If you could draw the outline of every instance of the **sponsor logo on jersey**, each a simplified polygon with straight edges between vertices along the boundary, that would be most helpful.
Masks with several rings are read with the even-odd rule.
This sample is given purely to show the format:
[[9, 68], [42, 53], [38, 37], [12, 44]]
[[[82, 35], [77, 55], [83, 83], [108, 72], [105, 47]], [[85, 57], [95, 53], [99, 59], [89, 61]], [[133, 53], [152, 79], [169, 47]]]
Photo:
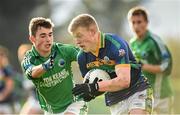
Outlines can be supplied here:
[[110, 60], [106, 55], [104, 58], [105, 59], [96, 59], [96, 60], [86, 64], [86, 65], [88, 69], [101, 66], [103, 65], [114, 66], [115, 65], [115, 61], [114, 60]]
[[42, 78], [44, 79], [41, 81], [39, 86], [42, 87], [52, 87], [62, 82], [65, 78], [69, 76], [69, 72], [67, 70], [63, 69], [62, 71], [54, 74], [53, 75], [46, 78]]

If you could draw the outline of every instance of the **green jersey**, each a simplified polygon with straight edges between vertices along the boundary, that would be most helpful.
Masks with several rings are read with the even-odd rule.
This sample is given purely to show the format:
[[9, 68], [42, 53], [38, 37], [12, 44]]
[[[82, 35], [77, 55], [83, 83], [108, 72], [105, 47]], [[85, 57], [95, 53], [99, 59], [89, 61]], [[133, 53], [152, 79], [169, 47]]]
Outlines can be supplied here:
[[158, 36], [155, 35], [148, 31], [147, 30], [145, 37], [141, 40], [139, 40], [135, 37], [133, 37], [130, 41], [130, 45], [133, 52], [133, 53], [138, 61], [140, 61], [145, 64], [161, 65], [161, 70], [164, 72], [156, 74], [155, 74], [145, 71], [143, 71], [143, 73], [148, 79], [154, 90], [154, 94], [155, 98], [164, 98], [172, 95], [172, 88], [169, 75], [170, 75], [172, 67], [172, 58], [170, 53], [167, 47], [161, 40]]
[[74, 98], [72, 94], [73, 83], [72, 78], [71, 62], [76, 60], [77, 52], [78, 54], [78, 49], [70, 45], [57, 43], [54, 43], [52, 47], [51, 54], [53, 54], [56, 50], [57, 54], [57, 55], [54, 61], [54, 67], [46, 72], [38, 78], [32, 78], [29, 73], [28, 75], [29, 69], [29, 68], [39, 65], [43, 63], [49, 59], [49, 57], [45, 58], [40, 56], [34, 46], [31, 50], [27, 52], [22, 63], [22, 67], [26, 76], [33, 82], [37, 90], [37, 93], [38, 99], [42, 109], [49, 112], [55, 113], [59, 113], [64, 111], [67, 107], [69, 105], [74, 101]]

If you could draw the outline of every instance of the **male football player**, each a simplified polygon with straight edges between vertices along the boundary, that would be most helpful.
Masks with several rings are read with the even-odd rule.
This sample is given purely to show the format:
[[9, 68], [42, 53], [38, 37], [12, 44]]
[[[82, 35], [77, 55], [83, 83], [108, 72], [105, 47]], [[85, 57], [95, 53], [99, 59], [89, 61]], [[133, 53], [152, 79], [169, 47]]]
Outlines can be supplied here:
[[64, 114], [78, 115], [83, 112], [86, 112], [86, 107], [84, 101], [76, 101], [72, 94], [73, 83], [72, 78], [73, 77], [71, 69], [71, 62], [76, 60], [78, 49], [70, 45], [53, 42], [53, 24], [50, 19], [48, 19], [41, 17], [36, 17], [31, 20], [29, 26], [29, 33], [30, 37], [29, 38], [33, 45], [32, 49], [26, 53], [24, 58], [22, 62], [22, 67], [26, 76], [33, 82], [37, 90], [37, 93], [38, 99], [42, 109], [44, 110], [46, 115], [53, 114], [65, 115]]
[[129, 24], [131, 28], [135, 35], [130, 41], [130, 45], [134, 54], [139, 62], [143, 65], [142, 66], [143, 73], [148, 79], [153, 88], [154, 96], [154, 103], [155, 101], [154, 111], [160, 114], [168, 114], [172, 113], [173, 109], [173, 96], [171, 83], [170, 79], [171, 79], [170, 75], [172, 67], [172, 59], [171, 54], [167, 47], [160, 38], [160, 37], [156, 35], [149, 31], [147, 27], [148, 25], [149, 19], [147, 13], [147, 12], [144, 8], [140, 7], [135, 7], [129, 10], [128, 17]]
[[102, 69], [109, 73], [111, 79], [109, 80], [102, 81], [91, 83], [77, 84], [73, 90], [73, 94], [84, 98], [85, 101], [89, 101], [94, 98], [101, 92], [106, 92], [105, 97], [106, 105], [110, 107], [111, 114], [115, 115], [122, 114], [146, 114], [151, 113], [153, 100], [152, 97], [152, 91], [147, 81], [141, 73], [141, 68], [136, 62], [130, 49], [126, 41], [120, 37], [115, 34], [109, 33], [104, 33], [100, 31], [97, 23], [94, 17], [88, 14], [80, 14], [72, 20], [70, 24], [68, 29], [70, 34], [74, 37], [77, 45], [82, 49], [78, 56], [78, 61], [81, 72], [83, 77], [90, 70], [96, 68]]

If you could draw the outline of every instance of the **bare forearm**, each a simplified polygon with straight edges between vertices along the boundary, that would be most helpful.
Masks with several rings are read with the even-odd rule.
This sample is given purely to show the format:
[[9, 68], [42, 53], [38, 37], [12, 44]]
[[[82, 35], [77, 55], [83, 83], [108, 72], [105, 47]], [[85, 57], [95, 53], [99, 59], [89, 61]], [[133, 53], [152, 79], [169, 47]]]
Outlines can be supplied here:
[[157, 73], [161, 73], [162, 71], [159, 65], [154, 65], [148, 64], [144, 64], [142, 67], [143, 71], [145, 71], [156, 74]]
[[42, 66], [41, 64], [37, 66], [34, 66], [32, 69], [32, 78], [39, 78], [43, 73], [44, 75], [45, 71]]
[[121, 90], [129, 87], [130, 83], [130, 64], [119, 64], [121, 65], [116, 65], [115, 68], [115, 70], [117, 77], [114, 78], [110, 80], [99, 82], [98, 83], [99, 87], [99, 91], [105, 91], [112, 92]]
[[130, 85], [125, 84], [127, 83], [122, 80], [118, 78], [113, 78], [115, 79], [104, 81], [98, 82], [99, 87], [99, 91], [105, 91], [112, 92], [121, 90], [126, 88]]

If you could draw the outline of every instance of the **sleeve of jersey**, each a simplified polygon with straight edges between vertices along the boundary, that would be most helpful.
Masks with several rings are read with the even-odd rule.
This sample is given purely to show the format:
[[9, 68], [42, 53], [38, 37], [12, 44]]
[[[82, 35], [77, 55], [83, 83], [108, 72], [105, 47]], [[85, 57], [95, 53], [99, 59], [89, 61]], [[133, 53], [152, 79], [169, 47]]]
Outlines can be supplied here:
[[126, 64], [129, 64], [129, 57], [128, 46], [127, 48], [126, 44], [122, 43], [120, 46], [120, 48], [116, 47], [112, 49], [116, 49], [113, 51], [111, 52], [113, 52], [113, 56], [115, 60], [116, 66], [118, 65], [119, 66]]
[[32, 72], [33, 64], [31, 64], [30, 59], [29, 57], [25, 57], [21, 64], [21, 66], [25, 76], [29, 79], [32, 79]]
[[153, 47], [157, 49], [154, 49], [155, 53], [155, 54], [161, 61], [161, 65], [160, 66], [162, 71], [164, 71], [169, 67], [171, 62], [169, 61], [171, 61], [171, 57], [170, 53], [167, 48], [163, 42], [156, 42], [156, 47]]
[[13, 69], [9, 66], [8, 66], [4, 68], [4, 71], [5, 77], [12, 77], [13, 73]]
[[130, 66], [131, 68], [129, 60], [130, 56], [129, 58], [128, 45], [124, 42], [123, 41], [120, 45], [120, 48], [115, 48], [116, 50], [114, 51], [114, 55], [116, 66], [115, 64], [115, 69], [117, 76], [126, 75], [124, 76], [129, 76], [129, 73], [131, 69], [130, 70]]
[[128, 48], [128, 53], [129, 59], [129, 63], [137, 63], [135, 58], [132, 52], [132, 51], [129, 46], [127, 42], [126, 43], [126, 44]]
[[68, 54], [67, 58], [68, 56], [69, 61], [76, 61], [77, 59], [77, 55], [79, 51], [79, 48], [76, 47], [72, 45], [67, 45], [66, 49], [64, 53], [67, 53]]
[[80, 70], [82, 77], [84, 77], [88, 71], [87, 67], [86, 66], [86, 61], [85, 56], [81, 53], [79, 53], [78, 56], [78, 62]]

